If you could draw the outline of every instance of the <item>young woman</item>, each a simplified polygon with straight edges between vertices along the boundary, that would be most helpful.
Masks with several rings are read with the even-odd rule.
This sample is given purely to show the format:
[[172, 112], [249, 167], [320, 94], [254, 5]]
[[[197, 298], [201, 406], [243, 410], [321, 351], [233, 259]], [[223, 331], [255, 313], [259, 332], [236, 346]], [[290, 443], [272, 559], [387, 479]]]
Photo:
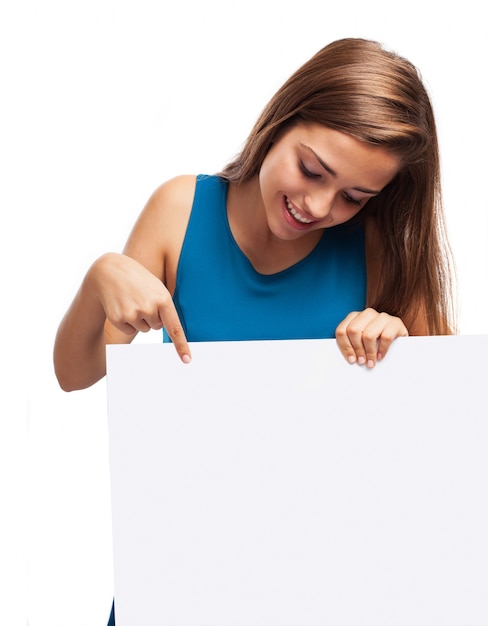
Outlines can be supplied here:
[[106, 254], [93, 263], [60, 326], [54, 348], [55, 369], [61, 386], [67, 390], [87, 387], [105, 375], [105, 343], [130, 342], [138, 331], [164, 328], [184, 362], [191, 360], [188, 341], [281, 338], [337, 337], [338, 346], [349, 361], [372, 366], [387, 353], [393, 338], [409, 334], [445, 334], [453, 331], [450, 282], [449, 247], [445, 236], [440, 192], [438, 143], [431, 103], [417, 71], [408, 61], [367, 40], [348, 39], [335, 42], [321, 50], [292, 76], [270, 101], [253, 129], [241, 154], [216, 177], [181, 176], [162, 185], [152, 196], [132, 231], [123, 254]]
[[182, 176], [168, 181], [155, 191], [134, 227], [123, 254], [107, 253], [93, 263], [60, 326], [54, 348], [55, 370], [61, 386], [67, 390], [85, 388], [105, 375], [105, 344], [131, 341], [138, 332], [162, 328], [184, 362], [189, 362], [191, 341], [320, 338], [334, 337], [347, 361], [372, 367], [385, 356], [394, 338], [409, 335], [453, 333], [450, 255], [442, 214], [437, 134], [431, 104], [415, 66], [367, 39], [345, 39], [330, 44], [305, 63], [281, 88], [264, 109], [239, 156], [216, 176]]

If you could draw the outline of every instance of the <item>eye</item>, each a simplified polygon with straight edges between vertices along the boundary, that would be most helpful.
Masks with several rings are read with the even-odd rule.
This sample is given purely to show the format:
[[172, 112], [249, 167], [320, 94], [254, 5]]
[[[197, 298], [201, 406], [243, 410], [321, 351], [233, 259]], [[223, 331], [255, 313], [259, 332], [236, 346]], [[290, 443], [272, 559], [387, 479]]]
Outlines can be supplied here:
[[317, 179], [321, 178], [321, 175], [310, 171], [300, 159], [299, 164], [299, 166], [302, 173], [308, 178], [313, 179]]
[[344, 193], [343, 196], [346, 201], [346, 202], [360, 206], [361, 206], [361, 200], [357, 200], [353, 198], [353, 197], [346, 193]]

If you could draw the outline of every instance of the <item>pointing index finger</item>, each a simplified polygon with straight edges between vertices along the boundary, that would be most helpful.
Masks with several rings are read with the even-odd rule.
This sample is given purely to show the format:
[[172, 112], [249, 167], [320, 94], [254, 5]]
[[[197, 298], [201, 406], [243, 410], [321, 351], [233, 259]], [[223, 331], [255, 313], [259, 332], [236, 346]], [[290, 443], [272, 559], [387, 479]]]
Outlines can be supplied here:
[[190, 363], [191, 359], [191, 354], [189, 346], [181, 324], [177, 324], [173, 325], [167, 325], [166, 330], [174, 345], [177, 352], [181, 359], [185, 363]]
[[181, 360], [185, 363], [191, 363], [191, 352], [186, 338], [185, 333], [175, 308], [171, 308], [163, 314], [160, 315], [167, 333], [171, 340]]

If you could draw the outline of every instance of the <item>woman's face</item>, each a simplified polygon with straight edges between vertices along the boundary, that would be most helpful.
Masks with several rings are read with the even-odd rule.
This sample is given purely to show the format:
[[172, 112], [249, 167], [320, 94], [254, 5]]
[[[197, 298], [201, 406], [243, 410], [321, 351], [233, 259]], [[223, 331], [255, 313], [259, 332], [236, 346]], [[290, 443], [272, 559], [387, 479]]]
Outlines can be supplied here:
[[298, 123], [286, 131], [274, 142], [264, 160], [259, 175], [260, 189], [269, 228], [276, 237], [286, 240], [296, 239], [310, 232], [344, 223], [358, 213], [368, 200], [376, 195], [393, 179], [400, 167], [399, 158], [382, 148], [362, 142], [351, 136], [318, 124]]

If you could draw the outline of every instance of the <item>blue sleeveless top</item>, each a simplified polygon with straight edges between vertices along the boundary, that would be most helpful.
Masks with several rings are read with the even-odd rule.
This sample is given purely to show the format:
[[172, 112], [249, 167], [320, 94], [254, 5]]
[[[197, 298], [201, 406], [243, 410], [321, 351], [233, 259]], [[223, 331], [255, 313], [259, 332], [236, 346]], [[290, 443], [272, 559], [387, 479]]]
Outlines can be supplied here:
[[[200, 341], [333, 338], [337, 326], [352, 310], [364, 310], [366, 297], [366, 272], [363, 228], [346, 223], [324, 230], [322, 238], [315, 248], [302, 260], [289, 268], [269, 276], [258, 273], [236, 243], [229, 225], [226, 206], [228, 183], [216, 176], [198, 175], [193, 205], [178, 264], [174, 301], [188, 341]], [[169, 341], [168, 335], [164, 331], [164, 340]]]

